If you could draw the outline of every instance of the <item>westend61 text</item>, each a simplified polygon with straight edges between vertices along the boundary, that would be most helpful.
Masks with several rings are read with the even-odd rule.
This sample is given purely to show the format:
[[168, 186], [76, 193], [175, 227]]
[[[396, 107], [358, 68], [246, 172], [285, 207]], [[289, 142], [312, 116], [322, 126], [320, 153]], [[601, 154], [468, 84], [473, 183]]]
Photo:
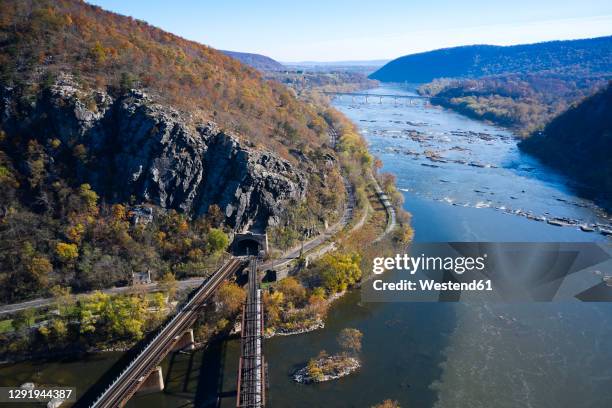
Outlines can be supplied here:
[[417, 282], [404, 279], [396, 282], [385, 282], [381, 280], [373, 280], [373, 287], [375, 291], [415, 291], [419, 290], [424, 291], [493, 291], [491, 280], [476, 280], [469, 282], [437, 282], [434, 280], [418, 280], [418, 286]]

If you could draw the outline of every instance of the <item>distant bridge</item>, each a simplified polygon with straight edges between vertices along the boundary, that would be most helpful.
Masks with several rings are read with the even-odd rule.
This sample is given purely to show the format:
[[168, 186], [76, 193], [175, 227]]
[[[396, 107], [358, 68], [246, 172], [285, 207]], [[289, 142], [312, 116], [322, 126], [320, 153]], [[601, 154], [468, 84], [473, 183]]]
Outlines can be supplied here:
[[427, 100], [431, 99], [430, 97], [418, 95], [408, 95], [386, 94], [371, 93], [359, 92], [341, 92], [323, 91], [323, 94], [331, 96], [340, 96], [338, 97], [350, 96], [353, 102], [360, 99], [365, 101], [366, 104], [371, 100], [376, 101], [377, 99], [379, 103], [383, 103], [383, 99], [391, 99], [397, 104], [401, 100], [403, 100], [410, 104], [418, 100]]

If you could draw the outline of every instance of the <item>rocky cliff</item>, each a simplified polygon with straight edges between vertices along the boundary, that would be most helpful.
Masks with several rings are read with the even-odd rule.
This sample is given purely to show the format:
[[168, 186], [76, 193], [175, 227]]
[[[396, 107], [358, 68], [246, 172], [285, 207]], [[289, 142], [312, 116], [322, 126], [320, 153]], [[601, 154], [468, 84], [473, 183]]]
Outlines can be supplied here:
[[65, 156], [77, 157], [72, 168], [78, 183], [88, 183], [107, 201], [130, 201], [148, 202], [167, 209], [176, 209], [195, 216], [206, 213], [210, 205], [217, 204], [225, 214], [227, 223], [237, 230], [253, 229], [260, 230], [277, 222], [283, 205], [291, 201], [300, 201], [304, 198], [307, 186], [306, 176], [293, 165], [269, 152], [256, 150], [247, 146], [236, 136], [220, 130], [214, 123], [194, 124], [192, 118], [173, 109], [155, 102], [155, 98], [139, 90], [130, 90], [115, 98], [107, 92], [84, 92], [67, 76], [40, 92], [36, 99], [28, 101], [9, 88], [3, 88], [0, 103], [0, 127], [8, 134], [34, 136], [41, 141], [54, 141], [59, 146], [57, 156], [49, 159], [66, 162]]

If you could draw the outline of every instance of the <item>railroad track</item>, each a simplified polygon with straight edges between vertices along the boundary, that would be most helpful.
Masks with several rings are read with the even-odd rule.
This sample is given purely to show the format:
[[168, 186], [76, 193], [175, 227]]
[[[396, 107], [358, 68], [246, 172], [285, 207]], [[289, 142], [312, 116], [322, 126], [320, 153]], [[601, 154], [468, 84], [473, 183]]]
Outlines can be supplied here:
[[257, 276], [257, 260], [252, 258], [249, 272], [248, 291], [247, 300], [243, 310], [241, 332], [241, 357], [239, 363], [237, 392], [237, 408], [261, 408], [265, 406], [265, 366], [262, 352], [263, 332], [263, 306]]
[[124, 406], [130, 398], [138, 389], [147, 377], [172, 349], [174, 344], [179, 340], [185, 331], [195, 323], [198, 311], [215, 291], [221, 282], [244, 266], [245, 260], [241, 258], [232, 258], [202, 283], [189, 301], [184, 304], [181, 308], [163, 327], [158, 333], [115, 379], [90, 406], [90, 408], [115, 408]]

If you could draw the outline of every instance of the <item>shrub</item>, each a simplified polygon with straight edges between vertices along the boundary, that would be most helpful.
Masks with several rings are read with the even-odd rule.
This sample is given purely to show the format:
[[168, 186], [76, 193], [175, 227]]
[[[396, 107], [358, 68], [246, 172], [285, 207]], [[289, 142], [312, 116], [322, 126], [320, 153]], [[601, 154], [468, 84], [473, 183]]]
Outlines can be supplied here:
[[64, 262], [70, 262], [78, 257], [78, 248], [76, 244], [75, 244], [61, 242], [56, 245], [56, 253], [59, 259]]

